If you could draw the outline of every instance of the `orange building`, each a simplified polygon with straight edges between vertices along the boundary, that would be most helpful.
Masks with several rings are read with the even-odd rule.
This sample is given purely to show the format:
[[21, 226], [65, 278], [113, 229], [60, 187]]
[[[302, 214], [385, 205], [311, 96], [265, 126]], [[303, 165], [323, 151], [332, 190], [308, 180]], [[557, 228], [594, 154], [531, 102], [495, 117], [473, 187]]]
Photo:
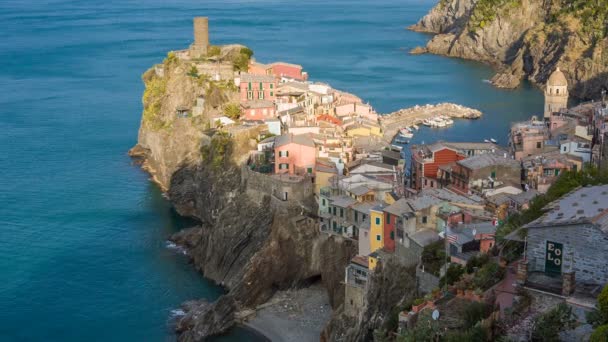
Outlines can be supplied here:
[[454, 148], [448, 146], [440, 142], [429, 145], [414, 145], [411, 149], [411, 162], [410, 187], [418, 191], [427, 188], [441, 188], [440, 184], [438, 180], [438, 171], [440, 166], [447, 165], [466, 158], [466, 156], [460, 153]]

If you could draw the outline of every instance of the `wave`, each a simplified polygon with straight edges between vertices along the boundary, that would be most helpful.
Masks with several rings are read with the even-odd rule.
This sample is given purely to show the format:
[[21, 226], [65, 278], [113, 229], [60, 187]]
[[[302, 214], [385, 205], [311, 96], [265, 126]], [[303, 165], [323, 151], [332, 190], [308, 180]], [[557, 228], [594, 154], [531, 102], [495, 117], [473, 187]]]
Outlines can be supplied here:
[[171, 241], [166, 241], [166, 248], [173, 250], [181, 254], [186, 255], [188, 254], [186, 249], [181, 246], [178, 245]]

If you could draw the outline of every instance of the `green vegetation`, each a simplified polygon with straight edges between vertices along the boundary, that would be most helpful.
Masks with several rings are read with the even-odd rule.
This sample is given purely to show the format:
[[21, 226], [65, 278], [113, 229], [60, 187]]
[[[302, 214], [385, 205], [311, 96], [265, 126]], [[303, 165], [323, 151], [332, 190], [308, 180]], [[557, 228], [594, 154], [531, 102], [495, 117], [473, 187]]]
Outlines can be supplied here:
[[532, 334], [532, 341], [559, 341], [559, 332], [566, 330], [573, 329], [575, 325], [576, 321], [575, 317], [572, 312], [572, 308], [564, 303], [560, 303], [558, 306], [540, 315], [535, 319]]
[[169, 65], [178, 63], [178, 59], [175, 53], [173, 52], [169, 52], [167, 55], [167, 56], [163, 62], [165, 65]]
[[467, 262], [466, 267], [466, 272], [470, 274], [471, 273], [472, 273], [477, 269], [482, 267], [487, 264], [490, 260], [489, 256], [486, 254], [480, 254], [470, 258]]
[[506, 270], [496, 263], [494, 262], [488, 262], [483, 266], [474, 274], [473, 283], [474, 288], [482, 289], [483, 290], [487, 290], [503, 278]]
[[241, 113], [241, 109], [239, 104], [237, 103], [229, 103], [227, 104], [226, 104], [223, 110], [224, 115], [234, 120], [238, 120], [240, 117]]
[[584, 35], [591, 37], [595, 40], [602, 39], [608, 35], [608, 0], [556, 0], [559, 6], [556, 6], [557, 10], [552, 11], [550, 22], [558, 22], [562, 18], [569, 15], [580, 20], [581, 30]]
[[439, 276], [441, 267], [446, 263], [446, 258], [445, 245], [443, 240], [440, 240], [424, 247], [421, 258], [425, 271], [434, 275]]
[[198, 78], [199, 76], [197, 67], [193, 64], [187, 74], [189, 76], [194, 78]]
[[214, 169], [218, 170], [225, 166], [232, 149], [232, 140], [227, 132], [217, 131], [213, 136], [209, 145], [202, 146], [201, 151], [201, 155], [204, 162], [209, 163]]
[[149, 77], [145, 84], [145, 88], [142, 100], [144, 109], [143, 110], [143, 122], [149, 127], [153, 129], [159, 129], [164, 127], [164, 122], [160, 117], [160, 113], [162, 104], [162, 100], [165, 95], [167, 82], [165, 78], [153, 77]]
[[248, 69], [249, 62], [252, 56], [253, 56], [253, 52], [250, 48], [242, 47], [239, 54], [233, 61], [233, 68], [238, 71], [247, 71]]
[[448, 268], [445, 276], [440, 279], [440, 286], [445, 286], [447, 281], [447, 285], [452, 285], [461, 278], [462, 275], [464, 274], [465, 270], [460, 264], [457, 264], [451, 263]]
[[207, 54], [208, 57], [215, 57], [220, 55], [221, 53], [221, 47], [213, 45], [214, 46], [210, 46], [208, 51]]
[[468, 23], [468, 27], [471, 32], [474, 32], [478, 29], [482, 29], [496, 18], [496, 15], [500, 13], [500, 11], [504, 11], [521, 6], [521, 0], [479, 0], [472, 11], [470, 19]]
[[605, 324], [595, 329], [590, 337], [590, 342], [604, 342], [608, 341], [608, 324]]
[[469, 329], [473, 327], [480, 321], [488, 317], [492, 312], [492, 307], [488, 304], [481, 302], [476, 302], [474, 301], [467, 305], [464, 312], [465, 328]]

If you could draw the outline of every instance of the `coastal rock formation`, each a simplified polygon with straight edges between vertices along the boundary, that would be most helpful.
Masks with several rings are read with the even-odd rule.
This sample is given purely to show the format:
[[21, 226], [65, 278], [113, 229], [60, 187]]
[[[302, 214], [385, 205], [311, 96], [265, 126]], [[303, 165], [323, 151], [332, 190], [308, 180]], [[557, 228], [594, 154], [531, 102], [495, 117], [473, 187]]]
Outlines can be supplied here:
[[[248, 170], [244, 164], [259, 132], [259, 127], [240, 127], [238, 131], [227, 129], [209, 129], [209, 117], [217, 117], [224, 105], [238, 99], [236, 89], [227, 82], [214, 82], [203, 74], [196, 75], [190, 63], [170, 54], [163, 64], [147, 71], [143, 77], [146, 87], [143, 100], [144, 108], [138, 143], [129, 153], [142, 161], [143, 166], [166, 192], [178, 213], [198, 219], [201, 225], [178, 232], [171, 239], [186, 250], [194, 265], [204, 275], [227, 289], [227, 293], [213, 303], [191, 302], [184, 304], [186, 315], [177, 322], [176, 329], [179, 341], [200, 341], [211, 335], [222, 333], [236, 322], [235, 314], [244, 310], [253, 309], [269, 300], [276, 291], [307, 286], [320, 281], [327, 290], [332, 307], [338, 307], [344, 300], [343, 276], [345, 267], [357, 250], [356, 243], [350, 240], [320, 234], [318, 225], [315, 219], [316, 205], [311, 191], [298, 200], [282, 201], [269, 192], [265, 182], [272, 182], [271, 177]], [[201, 95], [205, 100], [197, 115], [191, 115]]]
[[495, 85], [502, 88], [516, 88], [524, 78], [539, 86], [543, 86], [551, 73], [558, 67], [565, 73], [571, 86], [570, 93], [579, 99], [598, 98], [601, 88], [608, 88], [608, 29], [605, 22], [608, 11], [600, 3], [582, 2], [576, 6], [568, 6], [560, 0], [441, 0], [429, 13], [409, 29], [417, 31], [437, 33], [427, 44], [427, 50], [431, 53], [480, 61], [491, 65], [499, 71], [490, 81]]
[[417, 295], [415, 275], [415, 269], [405, 267], [393, 257], [389, 257], [378, 265], [368, 280], [368, 288], [366, 294], [365, 302], [362, 312], [356, 317], [350, 317], [345, 314], [342, 307], [335, 310], [330, 321], [323, 333], [322, 339], [328, 341], [370, 341], [374, 337], [373, 333], [380, 334], [384, 331], [393, 330], [397, 322], [398, 313], [410, 304]]

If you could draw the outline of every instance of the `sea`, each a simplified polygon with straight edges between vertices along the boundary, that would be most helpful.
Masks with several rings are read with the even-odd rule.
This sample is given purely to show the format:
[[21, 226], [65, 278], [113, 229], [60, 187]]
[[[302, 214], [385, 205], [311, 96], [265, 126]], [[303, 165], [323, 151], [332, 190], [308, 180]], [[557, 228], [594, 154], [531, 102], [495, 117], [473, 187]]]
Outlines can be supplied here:
[[[542, 112], [542, 94], [526, 83], [516, 90], [496, 90], [487, 81], [494, 72], [480, 63], [431, 55], [411, 56], [407, 51], [426, 42], [431, 36], [406, 30], [435, 4], [437, 0], [197, 0], [27, 0], [4, 0], [0, 2], [0, 170], [0, 341], [171, 341], [176, 338], [170, 327], [183, 301], [196, 298], [215, 299], [225, 291], [197, 273], [180, 250], [167, 242], [168, 235], [195, 223], [178, 216], [157, 186], [127, 155], [127, 150], [136, 144], [142, 106], [142, 72], [163, 59], [169, 51], [187, 47], [192, 41], [192, 17], [209, 16], [212, 44], [242, 43], [252, 48], [258, 61], [267, 62], [278, 60], [301, 64], [315, 81], [327, 82], [336, 88], [355, 93], [384, 113], [411, 106], [450, 101], [482, 110], [485, 116], [475, 121], [457, 120], [453, 127], [444, 129], [421, 128], [411, 143], [430, 143], [436, 140], [473, 141], [494, 138], [504, 144], [510, 123]], [[218, 341], [264, 340], [251, 331], [237, 327]]]

